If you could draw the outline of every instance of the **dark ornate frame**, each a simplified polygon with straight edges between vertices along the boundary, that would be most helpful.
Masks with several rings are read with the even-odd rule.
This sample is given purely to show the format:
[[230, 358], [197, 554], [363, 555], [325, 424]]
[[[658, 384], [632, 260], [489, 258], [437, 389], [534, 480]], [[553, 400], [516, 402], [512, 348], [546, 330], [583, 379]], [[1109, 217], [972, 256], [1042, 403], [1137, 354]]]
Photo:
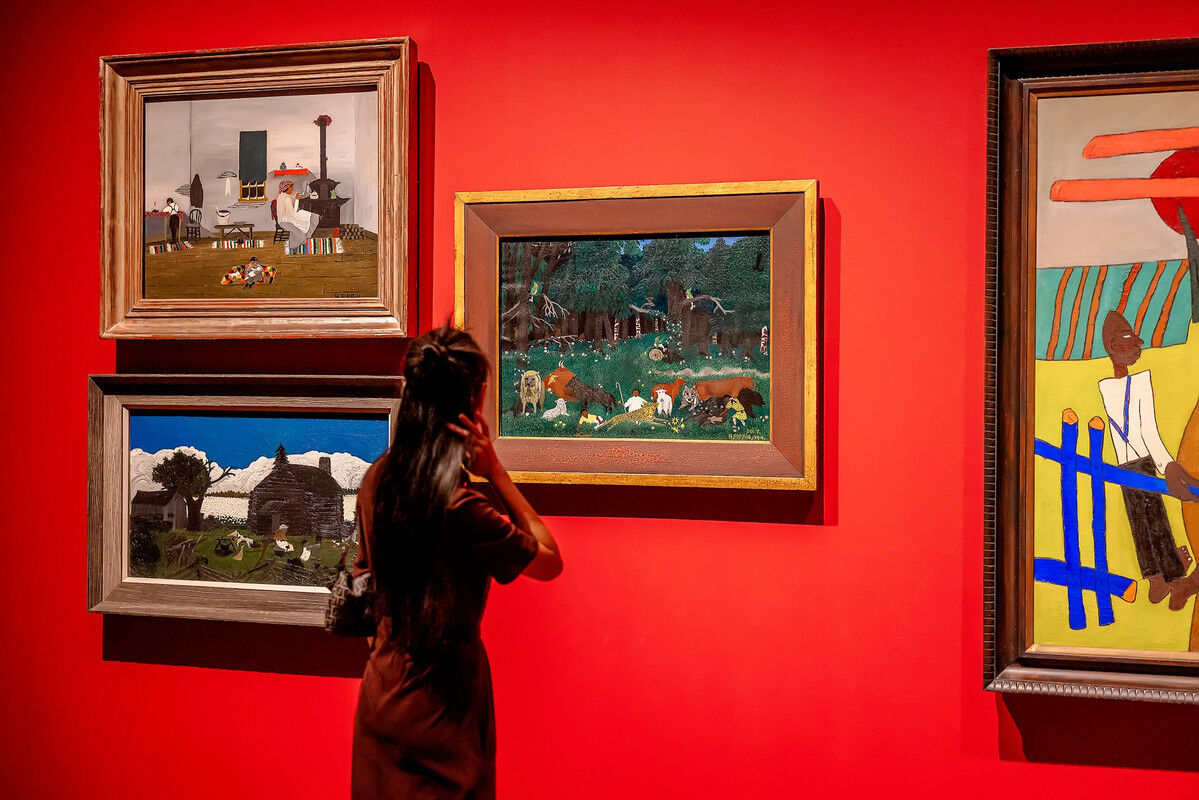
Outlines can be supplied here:
[[1156, 652], [1035, 645], [1032, 636], [1032, 512], [1023, 499], [1031, 495], [1033, 447], [1033, 270], [1035, 162], [1036, 101], [1039, 96], [1171, 89], [1182, 85], [1199, 86], [1199, 39], [1186, 39], [990, 50], [988, 62], [986, 293], [986, 359], [984, 565], [984, 681], [988, 690], [1190, 703], [1199, 703], [1199, 653], [1173, 655]]

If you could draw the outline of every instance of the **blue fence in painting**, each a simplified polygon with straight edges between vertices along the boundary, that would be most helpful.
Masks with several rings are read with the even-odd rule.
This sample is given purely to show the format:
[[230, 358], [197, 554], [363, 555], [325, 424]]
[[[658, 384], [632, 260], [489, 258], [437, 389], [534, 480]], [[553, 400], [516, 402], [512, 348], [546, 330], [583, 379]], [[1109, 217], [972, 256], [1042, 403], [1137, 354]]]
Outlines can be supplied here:
[[[1107, 564], [1106, 525], [1107, 516], [1105, 484], [1109, 483], [1161, 494], [1168, 492], [1163, 478], [1132, 472], [1102, 461], [1105, 424], [1099, 417], [1092, 418], [1088, 427], [1088, 453], [1077, 453], [1079, 432], [1077, 415], [1068, 408], [1063, 414], [1061, 443], [1059, 447], [1040, 439], [1034, 440], [1034, 454], [1061, 466], [1061, 501], [1064, 542], [1064, 559], [1034, 558], [1034, 581], [1066, 587], [1069, 625], [1074, 630], [1088, 627], [1082, 592], [1093, 591], [1097, 601], [1099, 626], [1114, 623], [1112, 595], [1131, 601], [1135, 596], [1135, 580], [1110, 572]], [[1078, 514], [1078, 475], [1090, 476], [1094, 567], [1081, 565]]]

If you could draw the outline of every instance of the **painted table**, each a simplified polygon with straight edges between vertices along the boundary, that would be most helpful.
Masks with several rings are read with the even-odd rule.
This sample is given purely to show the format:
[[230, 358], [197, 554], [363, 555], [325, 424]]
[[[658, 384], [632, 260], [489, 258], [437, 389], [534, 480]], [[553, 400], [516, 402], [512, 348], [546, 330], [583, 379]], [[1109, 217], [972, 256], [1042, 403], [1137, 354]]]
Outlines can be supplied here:
[[222, 241], [227, 240], [237, 234], [239, 234], [247, 239], [253, 239], [254, 231], [253, 223], [243, 222], [233, 222], [225, 224], [218, 224], [214, 226], [220, 235]]

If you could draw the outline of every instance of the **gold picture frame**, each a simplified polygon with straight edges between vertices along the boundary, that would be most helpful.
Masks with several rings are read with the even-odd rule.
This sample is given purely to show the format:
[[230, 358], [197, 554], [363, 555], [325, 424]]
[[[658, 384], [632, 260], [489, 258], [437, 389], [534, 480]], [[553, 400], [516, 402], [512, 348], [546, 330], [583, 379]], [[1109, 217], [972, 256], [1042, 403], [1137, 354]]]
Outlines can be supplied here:
[[510, 239], [681, 235], [705, 232], [770, 234], [769, 353], [769, 441], [648, 440], [613, 438], [574, 439], [503, 435], [498, 423], [502, 405], [496, 381], [490, 382], [484, 412], [495, 436], [495, 447], [517, 481], [537, 483], [634, 485], [805, 490], [817, 489], [817, 347], [818, 184], [815, 180], [779, 181], [457, 193], [455, 207], [456, 278], [455, 322], [475, 337], [494, 364], [499, 365], [500, 345], [499, 307], [501, 243]]

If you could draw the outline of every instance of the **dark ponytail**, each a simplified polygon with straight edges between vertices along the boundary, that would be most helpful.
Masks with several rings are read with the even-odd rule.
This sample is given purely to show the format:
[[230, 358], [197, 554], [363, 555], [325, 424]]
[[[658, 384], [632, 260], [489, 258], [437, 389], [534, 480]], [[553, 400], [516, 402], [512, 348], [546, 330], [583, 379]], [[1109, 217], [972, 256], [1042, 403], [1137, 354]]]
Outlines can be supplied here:
[[448, 325], [425, 334], [410, 342], [404, 366], [404, 396], [396, 418], [392, 443], [385, 460], [375, 498], [372, 563], [379, 591], [380, 611], [391, 618], [391, 632], [398, 645], [422, 668], [436, 664], [444, 654], [446, 632], [455, 606], [455, 590], [450, 577], [450, 553], [446, 525], [447, 510], [461, 484], [463, 460], [469, 444], [446, 429], [447, 423], [459, 423], [458, 414], [471, 415], [487, 376], [488, 362], [471, 336]]

